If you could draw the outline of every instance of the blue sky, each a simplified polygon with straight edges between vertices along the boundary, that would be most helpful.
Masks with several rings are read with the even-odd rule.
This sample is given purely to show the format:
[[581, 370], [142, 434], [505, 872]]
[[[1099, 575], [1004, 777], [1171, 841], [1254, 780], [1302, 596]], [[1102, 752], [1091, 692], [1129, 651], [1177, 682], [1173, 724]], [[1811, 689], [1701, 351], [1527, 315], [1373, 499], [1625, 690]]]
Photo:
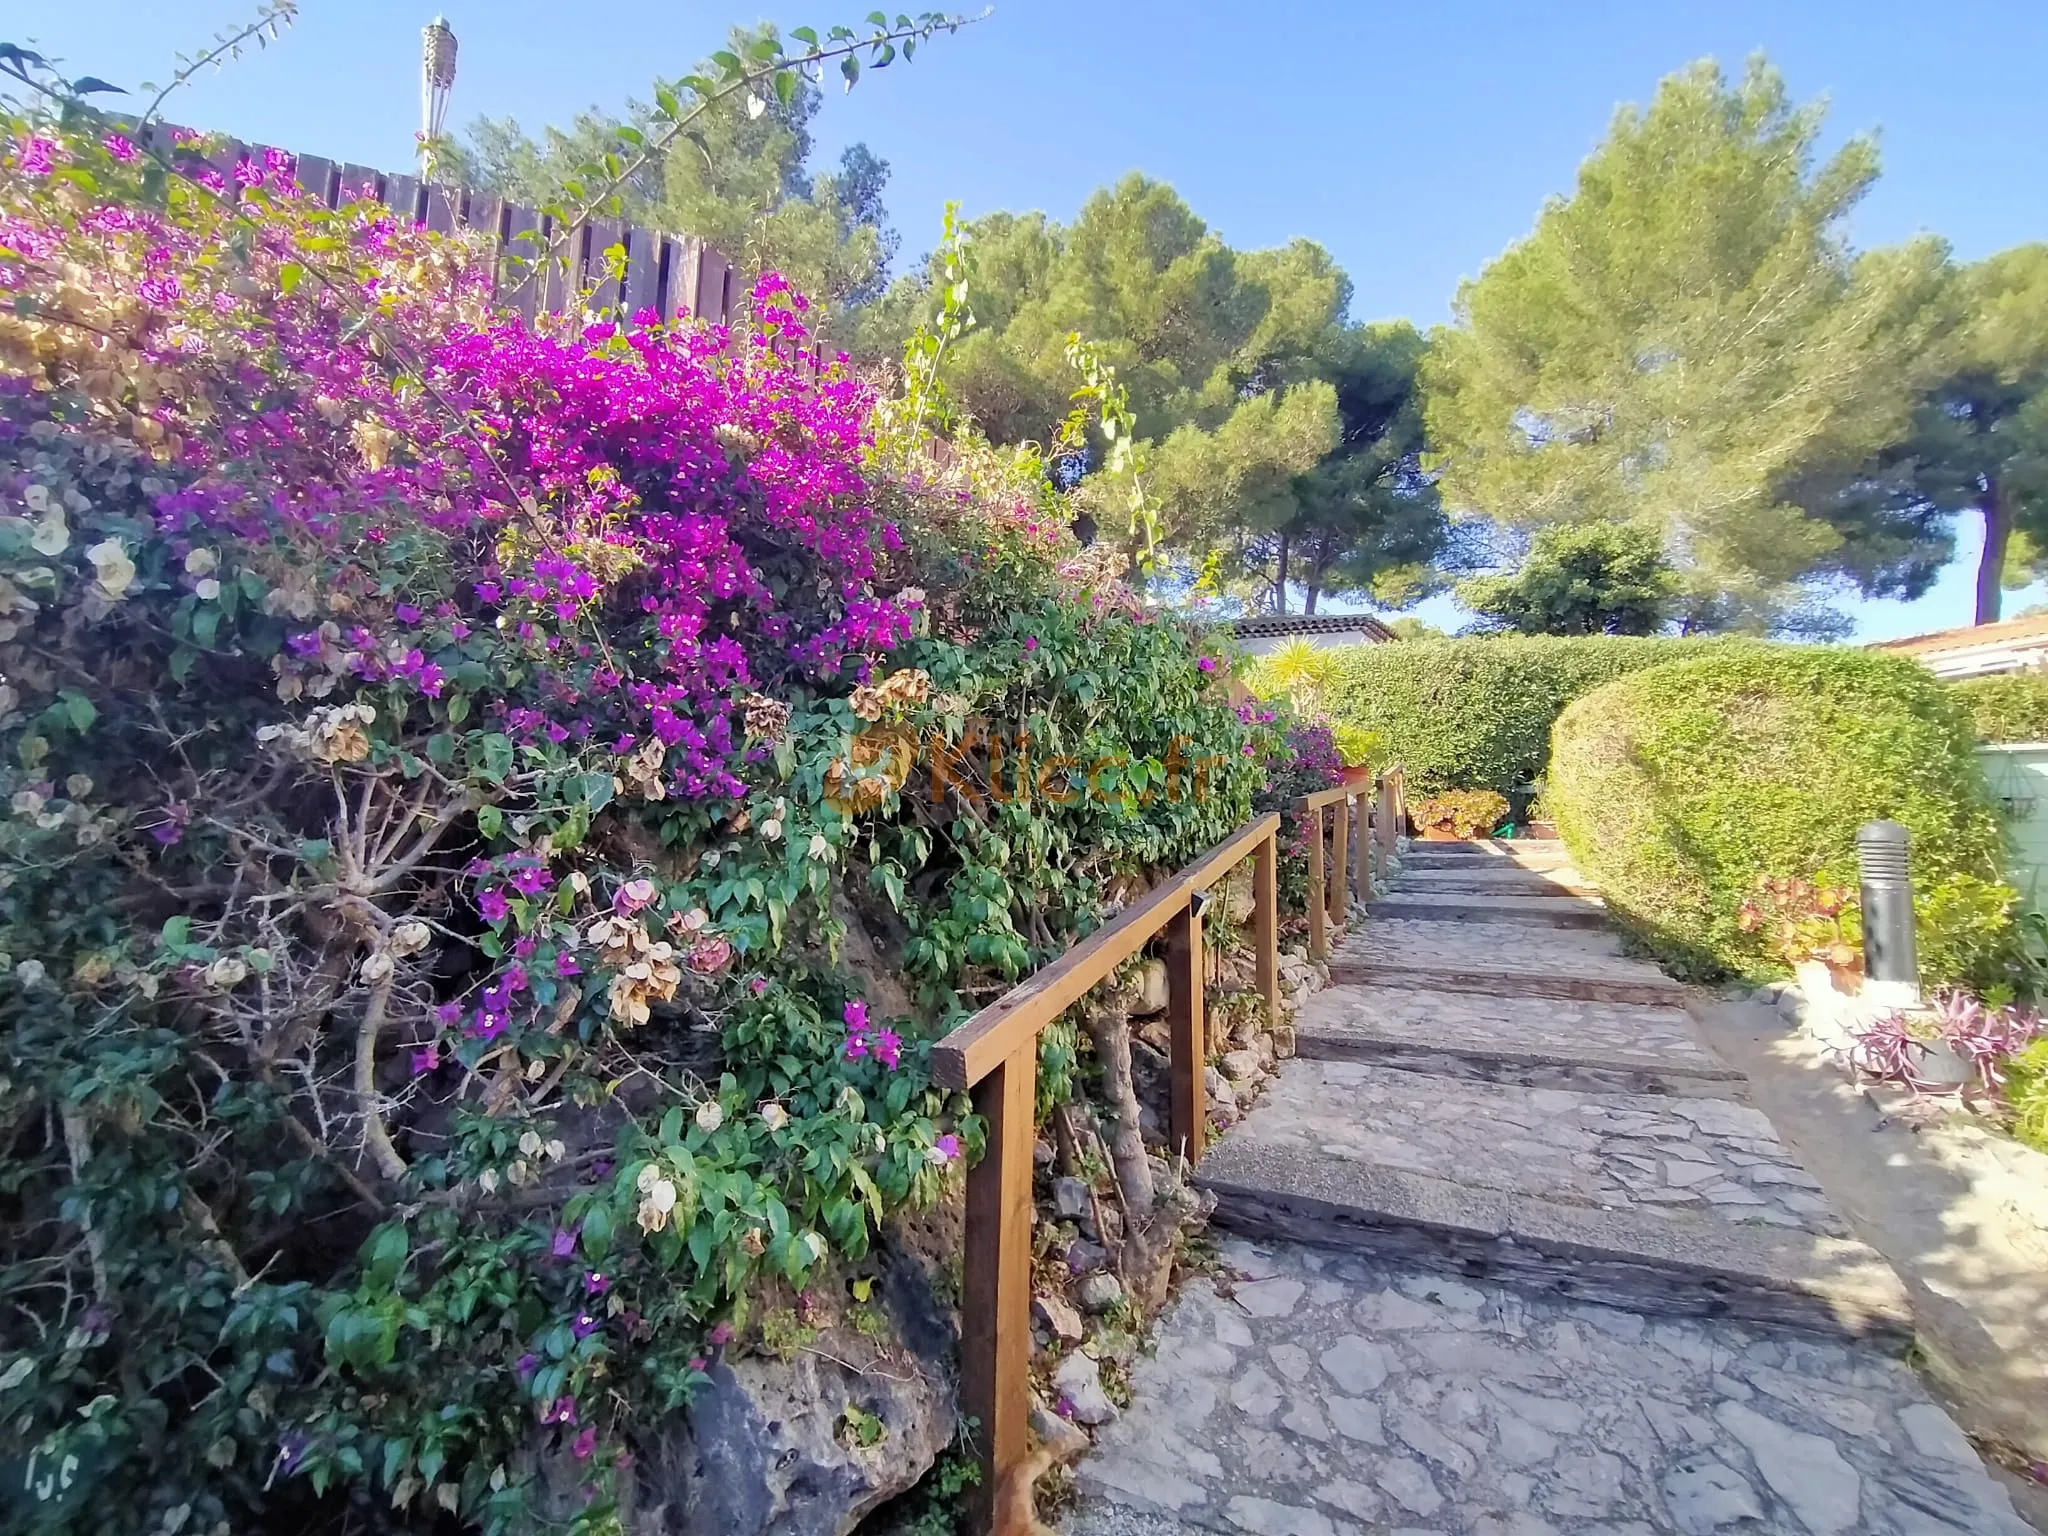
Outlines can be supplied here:
[[[1001, 0], [994, 15], [830, 101], [818, 124], [821, 150], [862, 138], [894, 167], [889, 205], [910, 253], [926, 248], [948, 197], [979, 210], [1037, 208], [1068, 218], [1092, 189], [1133, 168], [1170, 181], [1230, 243], [1251, 248], [1305, 235], [1324, 243], [1355, 281], [1354, 318], [1446, 319], [1456, 284], [1529, 229], [1544, 197], [1566, 190], [1620, 102], [1647, 100], [1660, 76], [1707, 54], [1734, 68], [1759, 47], [1785, 72], [1796, 97], [1828, 96], [1830, 139], [1878, 129], [1886, 172], [1853, 225], [1865, 246], [1935, 231], [1965, 260], [2048, 235], [2048, 96], [2039, 83], [2048, 48], [2048, 7], [2037, 0], [1950, 0], [1941, 6], [1862, 0], [1581, 3], [1210, 3], [1206, 0]], [[434, 0], [306, 0], [300, 21], [273, 48], [203, 77], [180, 98], [173, 119], [327, 157], [396, 168], [409, 164], [417, 118], [417, 38]], [[601, 10], [520, 0], [440, 0], [462, 44], [451, 122], [513, 113], [531, 128], [643, 92], [654, 73], [679, 74], [739, 19], [823, 26], [862, 15], [860, 2], [780, 12], [613, 0]], [[226, 0], [24, 0], [0, 31], [122, 85], [167, 78], [174, 59], [253, 10]], [[1873, 639], [1969, 621], [1969, 531], [1960, 560], [1919, 604], [1858, 603], [1858, 635]], [[2044, 594], [2009, 594], [2008, 613]]]

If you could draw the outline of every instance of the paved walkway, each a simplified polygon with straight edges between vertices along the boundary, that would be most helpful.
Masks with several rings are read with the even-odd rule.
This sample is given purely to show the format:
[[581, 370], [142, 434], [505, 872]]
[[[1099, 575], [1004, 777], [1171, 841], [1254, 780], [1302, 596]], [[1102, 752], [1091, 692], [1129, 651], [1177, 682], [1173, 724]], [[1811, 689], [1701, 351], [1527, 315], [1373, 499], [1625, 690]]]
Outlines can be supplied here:
[[2024, 1532], [2004, 1493], [1901, 1358], [1911, 1327], [1901, 1286], [1881, 1257], [1857, 1241], [1686, 1015], [1684, 990], [1615, 945], [1594, 895], [1552, 845], [1416, 845], [1370, 921], [1332, 956], [1332, 984], [1296, 1018], [1299, 1055], [1202, 1165], [1223, 1236], [1217, 1273], [1186, 1285], [1132, 1376], [1134, 1401], [1075, 1471], [1085, 1501], [1068, 1523], [1078, 1536], [1206, 1530], [1262, 1536], [1533, 1536], [1707, 1533], [1914, 1536]]

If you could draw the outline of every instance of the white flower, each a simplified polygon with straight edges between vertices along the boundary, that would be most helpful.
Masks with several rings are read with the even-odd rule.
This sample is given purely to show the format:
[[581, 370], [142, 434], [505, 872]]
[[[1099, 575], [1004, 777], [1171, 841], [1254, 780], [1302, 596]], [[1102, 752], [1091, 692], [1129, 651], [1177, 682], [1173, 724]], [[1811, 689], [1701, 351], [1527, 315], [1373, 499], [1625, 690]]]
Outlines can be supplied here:
[[203, 601], [213, 601], [221, 595], [221, 584], [216, 578], [208, 577], [202, 579], [195, 584], [195, 595]]
[[580, 870], [571, 872], [568, 878], [568, 883], [572, 891], [579, 895], [587, 895], [590, 889], [590, 881], [588, 875]]
[[900, 601], [907, 605], [920, 605], [925, 603], [927, 594], [923, 588], [916, 586], [909, 586], [902, 589], [898, 595]]
[[497, 1175], [494, 1170], [486, 1169], [479, 1174], [477, 1180], [479, 1187], [486, 1195], [495, 1191], [498, 1181]]
[[18, 983], [25, 988], [34, 988], [41, 985], [46, 978], [47, 972], [44, 963], [32, 958], [21, 961], [14, 969], [14, 974]]
[[368, 957], [363, 966], [363, 976], [366, 982], [373, 984], [380, 983], [392, 975], [396, 965], [390, 953], [380, 950]]
[[723, 1123], [723, 1111], [717, 1100], [708, 1100], [698, 1107], [695, 1117], [695, 1121], [698, 1127], [708, 1134], [717, 1131]]
[[45, 803], [45, 797], [33, 790], [24, 789], [15, 793], [10, 802], [13, 813], [24, 818], [33, 818], [41, 812]]
[[90, 776], [82, 773], [74, 773], [65, 780], [66, 793], [73, 799], [81, 799], [90, 794], [93, 787], [93, 781]]
[[207, 548], [195, 548], [186, 555], [183, 565], [187, 574], [204, 577], [210, 575], [219, 568], [219, 558], [216, 552]]
[[663, 1178], [659, 1163], [650, 1162], [642, 1168], [636, 1179], [636, 1190], [643, 1195], [648, 1194], [656, 1183]]
[[210, 964], [204, 973], [204, 978], [207, 984], [219, 990], [231, 990], [247, 979], [249, 968], [246, 962], [238, 956], [223, 956]]
[[518, 1146], [521, 1153], [529, 1157], [538, 1155], [542, 1148], [542, 1140], [538, 1133], [530, 1129], [523, 1133], [519, 1139]]
[[770, 1101], [760, 1108], [760, 1117], [770, 1131], [780, 1131], [789, 1123], [790, 1117], [787, 1109], [778, 1102]]
[[780, 821], [772, 818], [761, 823], [760, 832], [763, 839], [772, 842], [780, 839], [783, 829]]
[[542, 1150], [550, 1162], [559, 1162], [566, 1154], [565, 1144], [559, 1137], [546, 1142]]
[[24, 502], [30, 511], [40, 513], [48, 512], [52, 507], [47, 486], [40, 484], [31, 484], [22, 493]]
[[813, 1263], [822, 1260], [828, 1251], [825, 1239], [815, 1231], [805, 1231], [799, 1239]]
[[37, 522], [30, 544], [39, 553], [47, 557], [53, 557], [63, 552], [70, 544], [70, 531], [61, 509], [53, 508]]
[[810, 840], [807, 851], [810, 858], [823, 860], [830, 857], [830, 844], [822, 833], [814, 833]]
[[688, 931], [695, 932], [708, 926], [710, 922], [710, 915], [704, 908], [692, 908], [682, 919], [683, 927]]
[[109, 538], [87, 549], [84, 555], [94, 566], [99, 589], [106, 597], [117, 600], [123, 597], [136, 578], [136, 567], [119, 539]]
[[400, 956], [407, 956], [418, 953], [426, 948], [431, 941], [431, 930], [426, 923], [418, 920], [410, 920], [400, 924], [393, 930], [390, 946], [393, 953]]

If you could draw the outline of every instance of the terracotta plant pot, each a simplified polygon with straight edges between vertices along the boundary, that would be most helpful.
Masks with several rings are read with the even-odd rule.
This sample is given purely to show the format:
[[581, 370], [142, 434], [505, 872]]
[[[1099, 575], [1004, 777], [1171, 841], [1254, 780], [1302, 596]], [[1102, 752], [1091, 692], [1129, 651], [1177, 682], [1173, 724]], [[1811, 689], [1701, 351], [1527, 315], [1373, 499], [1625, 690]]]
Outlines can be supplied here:
[[1459, 836], [1454, 830], [1447, 828], [1425, 826], [1418, 829], [1417, 835], [1422, 842], [1459, 842], [1468, 840]]
[[1530, 821], [1524, 825], [1519, 834], [1522, 838], [1532, 840], [1557, 840], [1558, 834], [1554, 823], [1547, 821]]
[[1342, 767], [1342, 782], [1347, 785], [1362, 785], [1371, 783], [1373, 770], [1370, 764]]

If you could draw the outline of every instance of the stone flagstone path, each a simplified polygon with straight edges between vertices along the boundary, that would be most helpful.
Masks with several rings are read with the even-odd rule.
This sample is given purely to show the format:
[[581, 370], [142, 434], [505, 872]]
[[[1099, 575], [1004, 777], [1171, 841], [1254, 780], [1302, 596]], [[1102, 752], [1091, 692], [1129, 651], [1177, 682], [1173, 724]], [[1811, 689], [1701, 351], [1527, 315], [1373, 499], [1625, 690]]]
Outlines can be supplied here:
[[1210, 1151], [1199, 1178], [1218, 1197], [1219, 1266], [1184, 1287], [1131, 1376], [1133, 1401], [1076, 1469], [1075, 1536], [1176, 1536], [1197, 1530], [1257, 1536], [1652, 1536], [1834, 1536], [2021, 1536], [2027, 1529], [1961, 1434], [1900, 1358], [1911, 1326], [1897, 1277], [1845, 1225], [1685, 1015], [1683, 988], [1618, 950], [1596, 901], [1554, 845], [1415, 845], [1373, 918], [1331, 956], [1332, 984], [1296, 1017], [1299, 1049], [1256, 1108]]

